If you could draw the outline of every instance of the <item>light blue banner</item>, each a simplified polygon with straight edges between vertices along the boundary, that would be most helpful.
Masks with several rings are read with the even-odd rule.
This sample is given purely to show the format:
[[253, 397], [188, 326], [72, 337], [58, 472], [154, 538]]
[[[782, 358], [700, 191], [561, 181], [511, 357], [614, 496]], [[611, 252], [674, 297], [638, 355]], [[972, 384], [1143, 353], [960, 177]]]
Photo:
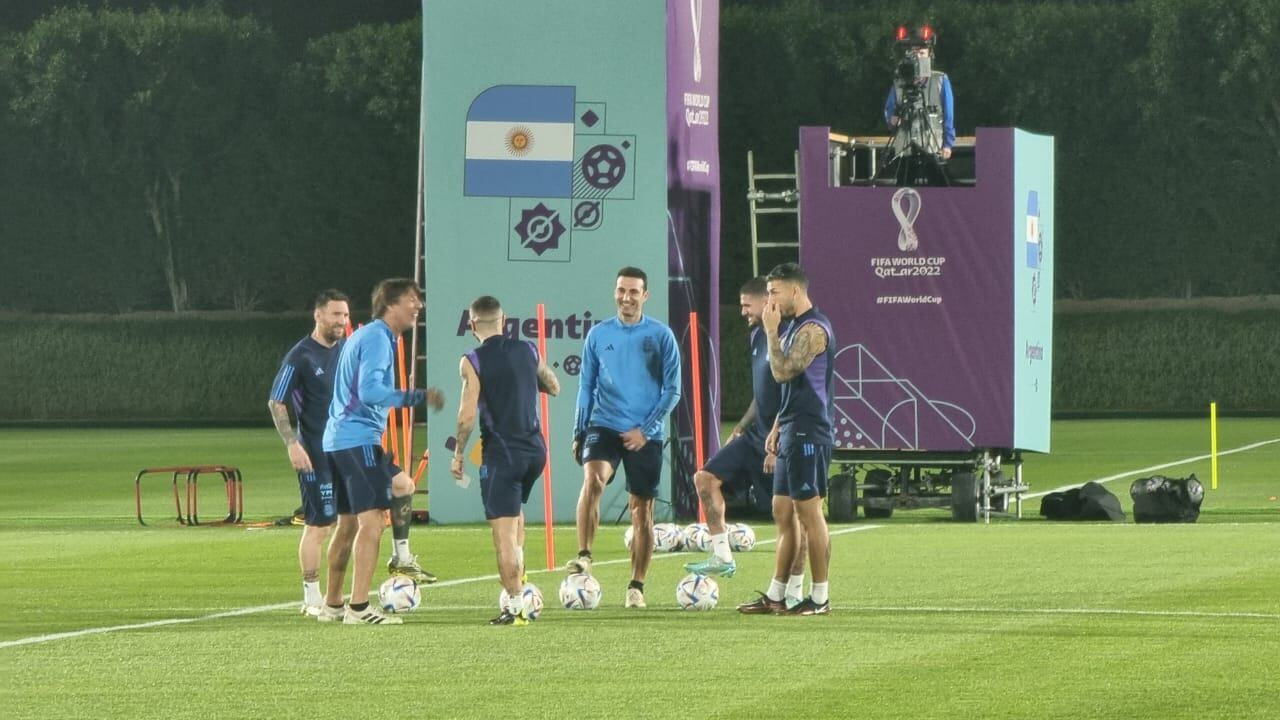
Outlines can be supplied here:
[[1052, 137], [1036, 135], [1018, 130], [1014, 135], [1014, 332], [1014, 439], [1016, 448], [1042, 452], [1050, 451], [1050, 431], [1053, 348], [1054, 144]]
[[[596, 3], [556, 0], [530, 3], [519, 0], [424, 1], [423, 123], [425, 155], [426, 322], [427, 384], [443, 388], [447, 399], [444, 411], [428, 416], [430, 510], [432, 518], [446, 523], [483, 520], [478, 481], [462, 490], [448, 473], [460, 387], [459, 359], [476, 344], [466, 328], [467, 307], [476, 296], [491, 294], [501, 300], [508, 318], [508, 334], [532, 340], [537, 336], [536, 305], [545, 303], [548, 322], [547, 361], [560, 377], [562, 393], [550, 401], [551, 462], [556, 523], [571, 525], [583, 477], [570, 452], [578, 369], [585, 333], [591, 324], [614, 316], [613, 290], [617, 269], [628, 264], [647, 271], [651, 295], [645, 313], [667, 322], [668, 277], [666, 64], [667, 10], [665, 2]], [[605, 494], [601, 521], [612, 521], [627, 505], [621, 474]], [[543, 521], [541, 481], [525, 510], [530, 522]], [[477, 431], [465, 469], [475, 479], [479, 458]]]

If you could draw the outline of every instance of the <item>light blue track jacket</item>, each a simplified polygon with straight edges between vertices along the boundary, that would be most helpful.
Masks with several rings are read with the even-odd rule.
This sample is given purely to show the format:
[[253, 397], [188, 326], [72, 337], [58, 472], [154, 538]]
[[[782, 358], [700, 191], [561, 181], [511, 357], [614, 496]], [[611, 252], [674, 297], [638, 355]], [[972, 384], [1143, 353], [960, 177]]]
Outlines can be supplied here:
[[636, 324], [626, 325], [615, 317], [592, 326], [584, 343], [575, 422], [575, 437], [589, 426], [604, 427], [622, 433], [638, 427], [649, 440], [664, 440], [664, 422], [680, 398], [681, 381], [679, 352], [674, 335], [666, 324], [644, 315]]
[[388, 325], [380, 318], [356, 330], [344, 344], [335, 371], [333, 395], [323, 438], [323, 449], [328, 452], [369, 445], [380, 445], [390, 408], [411, 406], [420, 399], [416, 391], [402, 391], [395, 388], [393, 366], [395, 337]]

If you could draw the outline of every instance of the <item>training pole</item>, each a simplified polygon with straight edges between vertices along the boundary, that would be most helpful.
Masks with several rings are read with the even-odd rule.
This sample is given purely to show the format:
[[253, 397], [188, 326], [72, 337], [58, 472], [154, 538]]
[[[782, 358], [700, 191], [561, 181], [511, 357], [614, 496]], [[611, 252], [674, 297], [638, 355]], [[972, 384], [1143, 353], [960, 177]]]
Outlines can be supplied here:
[[[553, 525], [553, 496], [552, 492], [549, 420], [549, 399], [546, 393], [540, 392], [541, 429], [547, 452], [547, 458], [543, 470], [544, 492], [545, 539], [547, 570], [555, 570], [554, 530]], [[537, 307], [537, 348], [540, 361], [545, 364], [547, 358], [545, 328], [545, 304], [539, 303]]]
[[[694, 443], [695, 451], [695, 472], [702, 468], [705, 460], [705, 452], [703, 440], [703, 423], [701, 389], [700, 346], [697, 311], [692, 311], [689, 315], [691, 358], [691, 388], [693, 404]], [[695, 493], [698, 498], [698, 519], [700, 523], [706, 524], [705, 509], [695, 484]]]
[[[407, 473], [408, 464], [412, 462], [412, 423], [410, 407], [404, 407], [399, 409], [400, 415], [400, 426], [402, 430], [403, 450], [400, 457], [404, 459], [404, 469]], [[405, 345], [403, 337], [397, 339], [397, 352], [398, 374], [401, 389], [407, 391], [412, 390], [406, 374], [405, 351]]]
[[1210, 402], [1211, 450], [1210, 456], [1211, 460], [1211, 489], [1215, 491], [1218, 487], [1218, 445], [1217, 422], [1217, 413], [1216, 402]]

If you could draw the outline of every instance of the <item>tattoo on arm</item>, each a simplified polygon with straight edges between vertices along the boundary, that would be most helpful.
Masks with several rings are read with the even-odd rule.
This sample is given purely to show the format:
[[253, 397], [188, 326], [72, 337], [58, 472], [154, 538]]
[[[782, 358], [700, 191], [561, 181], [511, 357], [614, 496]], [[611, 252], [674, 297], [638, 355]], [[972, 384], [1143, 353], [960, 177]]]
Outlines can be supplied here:
[[268, 403], [275, 427], [284, 444], [288, 445], [296, 441], [297, 439], [289, 414], [288, 408], [283, 404], [273, 400]]
[[780, 383], [787, 382], [804, 372], [816, 356], [826, 350], [827, 342], [826, 334], [817, 324], [809, 323], [799, 328], [789, 350], [784, 353], [781, 347], [781, 339], [777, 336], [770, 336], [770, 354], [769, 359], [772, 372], [776, 381]]

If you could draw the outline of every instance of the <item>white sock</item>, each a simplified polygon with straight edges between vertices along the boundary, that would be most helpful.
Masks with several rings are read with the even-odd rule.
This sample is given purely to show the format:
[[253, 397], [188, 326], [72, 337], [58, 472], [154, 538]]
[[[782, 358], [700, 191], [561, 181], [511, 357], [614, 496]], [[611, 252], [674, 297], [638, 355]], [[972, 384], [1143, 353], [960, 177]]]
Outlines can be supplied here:
[[811, 598], [814, 603], [820, 605], [828, 602], [829, 597], [828, 582], [813, 582], [811, 585]]
[[523, 608], [523, 590], [514, 594], [509, 594], [507, 610], [511, 615], [519, 615]]
[[790, 599], [803, 600], [803, 588], [804, 574], [797, 575], [790, 575], [786, 587], [785, 596]]
[[320, 606], [323, 602], [323, 597], [320, 590], [318, 581], [312, 582], [304, 581], [303, 585], [304, 593], [304, 604], [311, 606]]
[[728, 562], [732, 561], [732, 553], [728, 538], [728, 533], [724, 532], [719, 534], [711, 535], [711, 542], [712, 550], [716, 558], [724, 562]]
[[776, 579], [772, 579], [766, 595], [770, 600], [777, 602], [783, 601], [786, 585]]
[[410, 552], [409, 539], [396, 539], [394, 542], [394, 550], [396, 558], [399, 562], [406, 563], [411, 562], [413, 558]]

